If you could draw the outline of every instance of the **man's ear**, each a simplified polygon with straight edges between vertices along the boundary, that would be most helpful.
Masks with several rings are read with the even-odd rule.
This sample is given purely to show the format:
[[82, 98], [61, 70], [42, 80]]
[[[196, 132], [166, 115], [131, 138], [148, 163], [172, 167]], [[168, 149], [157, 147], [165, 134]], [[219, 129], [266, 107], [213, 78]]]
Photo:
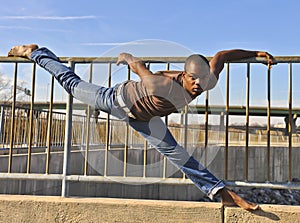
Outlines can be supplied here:
[[209, 80], [208, 85], [206, 90], [209, 90], [215, 87], [218, 81], [218, 77], [214, 75], [215, 74], [211, 72], [209, 78]]

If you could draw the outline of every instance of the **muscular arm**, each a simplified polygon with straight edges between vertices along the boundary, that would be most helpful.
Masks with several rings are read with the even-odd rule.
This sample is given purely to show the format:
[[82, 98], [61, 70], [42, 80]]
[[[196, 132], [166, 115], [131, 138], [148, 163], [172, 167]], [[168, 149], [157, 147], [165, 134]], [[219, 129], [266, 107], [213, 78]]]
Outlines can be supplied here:
[[212, 59], [210, 62], [210, 75], [208, 83], [205, 89], [203, 90], [209, 90], [215, 87], [219, 78], [219, 75], [224, 67], [224, 63], [231, 62], [243, 59], [245, 59], [253, 57], [264, 57], [267, 59], [267, 63], [268, 65], [275, 64], [277, 64], [276, 63], [272, 55], [266, 52], [262, 51], [253, 51], [238, 49], [234, 49], [232, 50], [226, 50], [218, 52]]
[[218, 52], [212, 59], [210, 62], [211, 72], [218, 78], [220, 73], [224, 67], [224, 63], [231, 62], [243, 59], [245, 59], [253, 57], [265, 57], [268, 61], [267, 63], [270, 65], [275, 63], [274, 59], [272, 55], [266, 52], [262, 51], [253, 51], [237, 49], [233, 49], [235, 50], [226, 50]]
[[149, 75], [153, 75], [153, 74], [150, 70], [146, 68], [145, 63], [138, 58], [131, 55], [132, 54], [126, 53], [121, 53], [118, 58], [117, 65], [122, 64], [128, 64], [128, 65], [132, 71], [138, 75], [139, 75], [140, 78], [142, 78]]

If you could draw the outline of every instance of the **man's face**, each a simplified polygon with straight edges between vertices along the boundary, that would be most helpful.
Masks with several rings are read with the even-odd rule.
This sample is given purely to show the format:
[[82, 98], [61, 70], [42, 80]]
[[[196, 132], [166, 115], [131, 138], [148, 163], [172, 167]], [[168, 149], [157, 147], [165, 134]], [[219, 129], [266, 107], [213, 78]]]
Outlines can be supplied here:
[[204, 91], [205, 91], [208, 85], [209, 81], [209, 74], [207, 68], [208, 67], [205, 67], [201, 69], [200, 67], [193, 64], [192, 63], [190, 67], [189, 65], [189, 69], [186, 70], [183, 75], [183, 86], [185, 90], [189, 92], [192, 97], [195, 97], [199, 95]]

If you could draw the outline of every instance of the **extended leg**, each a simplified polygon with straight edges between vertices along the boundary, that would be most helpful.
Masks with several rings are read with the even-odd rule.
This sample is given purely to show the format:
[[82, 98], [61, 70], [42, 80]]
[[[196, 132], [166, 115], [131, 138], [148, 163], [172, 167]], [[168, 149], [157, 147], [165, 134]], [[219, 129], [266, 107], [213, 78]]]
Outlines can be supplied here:
[[169, 130], [160, 118], [154, 118], [149, 122], [144, 122], [133, 120], [129, 122], [130, 126], [140, 133], [145, 139], [161, 153], [166, 156], [169, 160], [183, 172], [194, 182], [197, 187], [211, 198], [217, 193], [217, 191], [225, 187], [224, 183], [218, 179], [214, 176], [196, 160], [188, 154], [188, 152], [178, 144], [172, 135]]
[[42, 67], [46, 70], [57, 79], [60, 85], [69, 93], [77, 99], [85, 103], [90, 105], [96, 109], [99, 109], [108, 113], [110, 113], [113, 105], [113, 95], [116, 88], [108, 88], [100, 86], [85, 82], [68, 67], [59, 61], [59, 58], [52, 52], [46, 48], [40, 48], [35, 44], [28, 45], [16, 46], [9, 51], [8, 56], [19, 56], [27, 58], [32, 60]]
[[129, 122], [130, 126], [140, 133], [145, 139], [161, 153], [166, 156], [169, 160], [183, 172], [187, 175], [188, 178], [192, 180], [195, 185], [209, 197], [212, 199], [214, 195], [218, 194], [222, 197], [222, 201], [223, 205], [227, 205], [231, 206], [236, 205], [247, 210], [255, 210], [259, 208], [259, 206], [246, 201], [231, 191], [226, 188], [224, 183], [218, 179], [197, 161], [187, 153], [187, 151], [178, 144], [167, 127], [160, 118], [154, 118], [149, 122], [144, 122], [133, 120]]

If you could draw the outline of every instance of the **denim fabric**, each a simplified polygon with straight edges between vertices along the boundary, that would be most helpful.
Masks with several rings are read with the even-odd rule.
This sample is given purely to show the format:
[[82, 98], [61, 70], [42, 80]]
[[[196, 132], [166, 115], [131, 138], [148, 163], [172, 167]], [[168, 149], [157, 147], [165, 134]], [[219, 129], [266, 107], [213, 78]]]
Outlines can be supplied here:
[[197, 161], [191, 156], [188, 153], [183, 147], [178, 144], [165, 124], [159, 117], [155, 117], [148, 122], [144, 122], [132, 119], [129, 120], [129, 125], [138, 132], [154, 147], [161, 153], [165, 155], [169, 161], [179, 168], [183, 172], [184, 172], [189, 179], [193, 181], [193, 182], [198, 188], [212, 199], [218, 190], [226, 186], [221, 180], [219, 180]]
[[31, 53], [31, 59], [54, 76], [65, 90], [77, 99], [97, 109], [104, 111], [117, 117], [120, 119], [128, 121], [130, 126], [138, 132], [154, 147], [161, 153], [164, 155], [190, 179], [203, 192], [212, 199], [218, 190], [222, 189], [226, 185], [218, 179], [197, 161], [192, 157], [188, 153], [185, 149], [178, 144], [167, 127], [159, 117], [154, 117], [148, 122], [141, 121], [127, 117], [125, 112], [114, 102], [119, 84], [111, 88], [109, 88], [88, 83], [82, 80], [68, 67], [61, 63], [57, 57], [52, 52], [46, 48], [40, 48]]

